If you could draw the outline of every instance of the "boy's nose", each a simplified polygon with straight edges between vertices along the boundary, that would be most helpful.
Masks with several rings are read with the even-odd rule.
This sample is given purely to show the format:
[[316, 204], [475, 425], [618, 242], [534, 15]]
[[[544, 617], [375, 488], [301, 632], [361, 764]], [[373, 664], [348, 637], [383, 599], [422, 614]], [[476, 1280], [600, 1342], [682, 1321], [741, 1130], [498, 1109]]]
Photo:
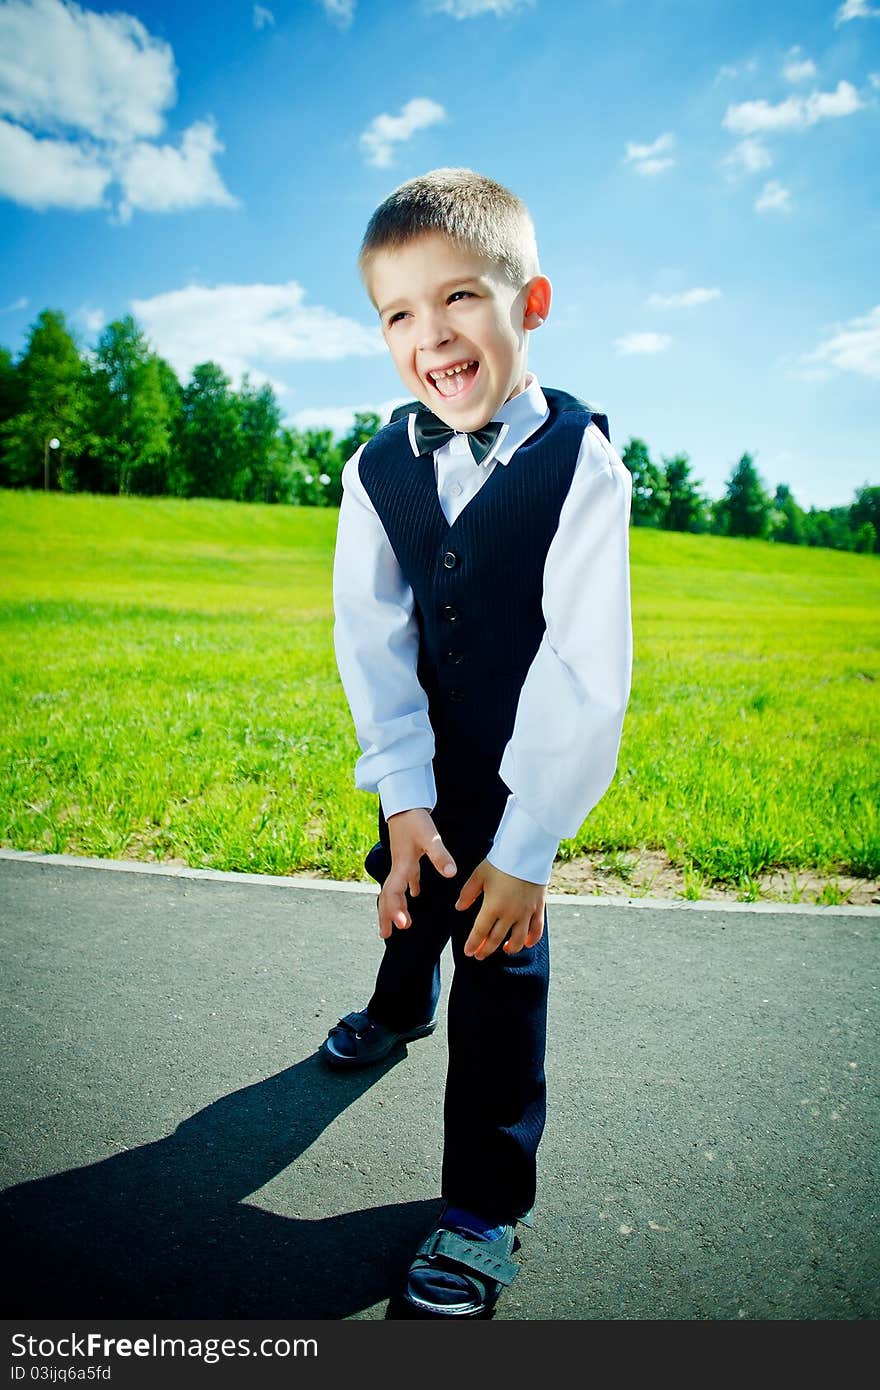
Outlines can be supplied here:
[[432, 350], [444, 344], [451, 338], [452, 334], [447, 321], [436, 314], [422, 323], [418, 345], [421, 350]]

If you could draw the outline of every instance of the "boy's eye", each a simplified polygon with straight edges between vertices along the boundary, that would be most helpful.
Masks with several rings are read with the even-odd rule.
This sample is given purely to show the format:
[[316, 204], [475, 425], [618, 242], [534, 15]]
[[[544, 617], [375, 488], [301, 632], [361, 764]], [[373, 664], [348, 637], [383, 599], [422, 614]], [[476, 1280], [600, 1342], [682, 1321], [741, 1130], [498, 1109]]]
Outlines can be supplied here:
[[454, 292], [449, 297], [449, 302], [452, 302], [460, 297], [473, 297], [472, 292], [462, 290]]
[[405, 317], [406, 315], [405, 311], [398, 311], [391, 315], [388, 320], [389, 327], [399, 320]]

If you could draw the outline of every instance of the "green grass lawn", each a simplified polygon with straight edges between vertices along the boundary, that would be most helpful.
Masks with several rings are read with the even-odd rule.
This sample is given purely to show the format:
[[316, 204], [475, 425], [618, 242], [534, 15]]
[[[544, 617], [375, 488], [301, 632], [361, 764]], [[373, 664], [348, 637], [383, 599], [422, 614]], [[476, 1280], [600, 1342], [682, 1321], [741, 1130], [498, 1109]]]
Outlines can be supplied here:
[[[375, 801], [352, 786], [357, 744], [333, 659], [331, 584], [336, 511], [191, 500], [121, 498], [0, 491], [0, 714], [2, 718], [0, 844], [9, 848], [126, 858], [174, 860], [196, 867], [363, 878], [362, 857], [375, 837]], [[652, 848], [700, 877], [743, 888], [771, 866], [874, 877], [880, 874], [877, 732], [880, 682], [880, 566], [877, 557], [638, 529], [631, 532], [635, 659], [633, 686], [616, 779], [562, 856]]]

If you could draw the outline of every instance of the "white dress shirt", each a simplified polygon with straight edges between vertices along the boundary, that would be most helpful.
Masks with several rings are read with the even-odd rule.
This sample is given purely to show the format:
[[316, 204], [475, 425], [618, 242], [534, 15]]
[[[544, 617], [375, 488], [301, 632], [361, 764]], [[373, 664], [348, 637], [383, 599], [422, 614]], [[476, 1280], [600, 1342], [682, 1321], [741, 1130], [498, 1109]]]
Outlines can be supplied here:
[[[488, 859], [504, 873], [546, 885], [561, 837], [573, 837], [613, 780], [631, 683], [632, 641], [629, 563], [629, 526], [632, 480], [628, 469], [593, 423], [585, 430], [573, 477], [545, 563], [542, 605], [547, 628], [521, 688], [513, 733], [503, 753], [498, 773], [510, 792]], [[362, 754], [355, 767], [356, 787], [378, 793], [385, 817], [419, 806], [432, 811], [437, 799], [433, 768], [434, 743], [426, 694], [417, 677], [419, 637], [413, 592], [401, 571], [386, 532], [359, 478], [360, 448], [345, 465], [334, 567], [335, 651]], [[492, 416], [506, 425], [483, 464], [475, 465], [465, 435], [457, 435], [434, 453], [438, 500], [450, 526], [497, 466], [503, 466], [548, 417], [547, 401], [536, 379], [530, 374], [523, 389]]]

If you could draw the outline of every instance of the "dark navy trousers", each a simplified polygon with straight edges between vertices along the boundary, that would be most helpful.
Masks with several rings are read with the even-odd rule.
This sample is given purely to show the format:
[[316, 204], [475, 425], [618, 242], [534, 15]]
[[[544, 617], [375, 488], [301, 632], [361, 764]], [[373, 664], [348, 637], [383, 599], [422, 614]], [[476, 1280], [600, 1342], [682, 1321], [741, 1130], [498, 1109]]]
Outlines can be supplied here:
[[[537, 1151], [546, 1117], [545, 1047], [549, 968], [548, 919], [540, 942], [511, 956], [499, 948], [483, 961], [464, 956], [463, 948], [482, 904], [482, 894], [468, 910], [457, 911], [454, 905], [465, 881], [488, 852], [501, 813], [495, 805], [484, 815], [470, 814], [465, 825], [435, 809], [433, 817], [444, 843], [454, 858], [459, 872], [452, 880], [443, 879], [426, 857], [420, 863], [420, 894], [406, 897], [412, 925], [406, 930], [395, 929], [386, 941], [369, 1012], [376, 1020], [398, 1031], [408, 1031], [434, 1017], [440, 993], [440, 954], [451, 939], [454, 964], [448, 1007], [448, 1067], [444, 1108], [444, 1142], [441, 1192], [448, 1202], [474, 1211], [493, 1223], [509, 1223], [526, 1214], [535, 1202]], [[380, 840], [364, 861], [368, 871], [381, 885], [391, 868], [387, 826], [380, 812]]]

